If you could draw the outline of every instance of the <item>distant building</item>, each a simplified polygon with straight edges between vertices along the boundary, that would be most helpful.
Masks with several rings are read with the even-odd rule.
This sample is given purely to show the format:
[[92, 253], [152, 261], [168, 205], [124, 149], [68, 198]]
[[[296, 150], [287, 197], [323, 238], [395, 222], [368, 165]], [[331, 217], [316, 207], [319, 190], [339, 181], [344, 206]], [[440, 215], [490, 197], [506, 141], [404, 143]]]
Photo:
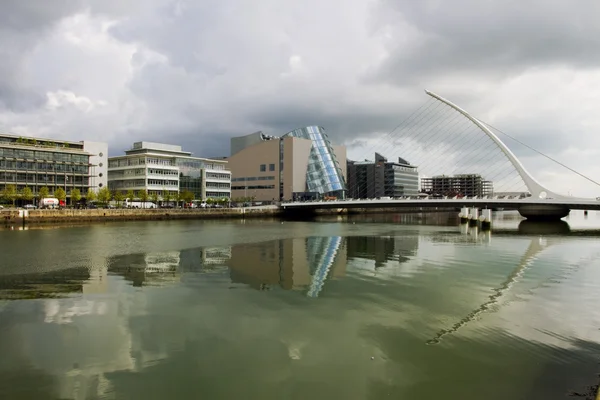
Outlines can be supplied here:
[[421, 192], [433, 195], [452, 196], [484, 196], [493, 194], [493, 182], [484, 180], [482, 176], [478, 174], [460, 174], [462, 175], [446, 176], [444, 175], [427, 178], [421, 178]]
[[[0, 192], [8, 185], [15, 185], [18, 191], [22, 191], [26, 187], [30, 188], [36, 198], [41, 187], [48, 187], [51, 196], [59, 187], [66, 191], [67, 197], [67, 203], [70, 203], [72, 189], [78, 189], [83, 197], [91, 189], [96, 190], [105, 186], [107, 182], [106, 170], [108, 147], [107, 143], [83, 141], [78, 142], [0, 134]], [[35, 204], [38, 200], [34, 199], [26, 202]]]
[[345, 198], [346, 185], [345, 181], [346, 153], [346, 146], [336, 146], [331, 144], [323, 128], [316, 126], [311, 126], [291, 131], [279, 137], [265, 135], [262, 131], [231, 139], [231, 154], [228, 160], [232, 176], [232, 198], [252, 197], [259, 201], [273, 201], [330, 196]]
[[419, 183], [417, 167], [412, 165], [406, 160], [399, 158], [397, 163], [389, 161], [379, 153], [375, 153], [375, 160], [358, 162], [356, 161], [348, 161], [347, 165], [348, 185], [348, 196], [352, 198], [367, 198], [390, 197], [413, 196], [418, 194]]
[[148, 142], [136, 142], [131, 149], [126, 151], [124, 156], [111, 157], [108, 161], [109, 168], [108, 175], [108, 183], [110, 190], [119, 191], [125, 194], [131, 189], [135, 194], [140, 190], [145, 190], [151, 195], [155, 194], [162, 196], [164, 190], [174, 195], [178, 192], [187, 191], [194, 193], [196, 199], [218, 198], [223, 197], [229, 198], [231, 194], [231, 173], [226, 169], [228, 161], [193, 157], [192, 153], [183, 151], [181, 146]]

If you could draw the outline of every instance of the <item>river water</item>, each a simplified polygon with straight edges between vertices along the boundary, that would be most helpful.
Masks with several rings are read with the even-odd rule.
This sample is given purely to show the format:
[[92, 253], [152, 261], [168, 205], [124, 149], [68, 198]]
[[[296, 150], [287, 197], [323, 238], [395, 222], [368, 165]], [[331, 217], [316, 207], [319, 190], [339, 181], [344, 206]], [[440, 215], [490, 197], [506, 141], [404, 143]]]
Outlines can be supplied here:
[[600, 213], [574, 213], [564, 222], [549, 225], [521, 222], [513, 212], [497, 214], [491, 233], [459, 225], [454, 214], [333, 217], [310, 222], [250, 221], [178, 221], [118, 223], [22, 230], [0, 230], [0, 399], [522, 399], [567, 399], [591, 393], [600, 372]]

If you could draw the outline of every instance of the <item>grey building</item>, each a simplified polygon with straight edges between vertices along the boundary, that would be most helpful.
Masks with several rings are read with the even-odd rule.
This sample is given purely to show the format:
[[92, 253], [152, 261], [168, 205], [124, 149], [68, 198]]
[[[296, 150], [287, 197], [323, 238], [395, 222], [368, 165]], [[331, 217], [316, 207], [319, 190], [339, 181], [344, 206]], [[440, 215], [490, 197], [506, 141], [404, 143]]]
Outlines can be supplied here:
[[448, 176], [444, 175], [425, 178], [421, 178], [421, 191], [430, 195], [455, 196], [466, 196], [470, 197], [475, 196], [484, 196], [493, 194], [493, 183], [484, 179], [480, 174], [461, 174], [460, 175]]
[[[70, 203], [71, 191], [77, 188], [84, 197], [89, 189], [97, 190], [105, 186], [107, 177], [105, 173], [108, 148], [107, 143], [83, 141], [78, 142], [0, 134], [0, 193], [4, 190], [7, 185], [14, 185], [19, 192], [28, 187], [36, 197], [42, 187], [47, 187], [51, 196], [60, 187], [67, 193], [67, 203]], [[38, 200], [34, 199], [27, 203], [34, 203]]]
[[412, 196], [417, 195], [419, 186], [418, 169], [402, 158], [398, 158], [398, 162], [390, 162], [379, 153], [375, 153], [375, 161], [347, 161], [348, 189], [348, 196], [352, 198], [367, 198], [390, 197]]

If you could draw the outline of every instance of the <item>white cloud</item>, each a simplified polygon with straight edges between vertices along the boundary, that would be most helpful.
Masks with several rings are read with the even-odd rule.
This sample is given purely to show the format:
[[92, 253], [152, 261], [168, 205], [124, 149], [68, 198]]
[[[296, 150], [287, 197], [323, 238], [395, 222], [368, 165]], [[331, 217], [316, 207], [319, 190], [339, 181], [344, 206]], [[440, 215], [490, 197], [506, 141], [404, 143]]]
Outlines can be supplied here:
[[[314, 123], [325, 127], [335, 142], [372, 141], [377, 134], [388, 132], [426, 100], [425, 88], [443, 95], [506, 132], [587, 174], [599, 177], [596, 154], [588, 150], [599, 147], [600, 118], [594, 111], [600, 97], [600, 56], [596, 50], [600, 35], [593, 18], [598, 2], [582, 0], [576, 9], [559, 1], [522, 6], [461, 0], [452, 7], [433, 1], [342, 0], [297, 2], [269, 0], [257, 4], [228, 0], [197, 2], [181, 0], [115, 1], [77, 0], [57, 6], [12, 4], [6, 11], [11, 20], [0, 19], [0, 56], [11, 61], [0, 66], [0, 129], [58, 138], [107, 140], [115, 154], [139, 139], [177, 142], [200, 156], [227, 155], [229, 137], [261, 129], [274, 135]], [[555, 189], [598, 196], [600, 188], [583, 183], [571, 189], [573, 179], [507, 141], [528, 167]], [[387, 158], [405, 157], [404, 149], [383, 145]], [[350, 153], [357, 158], [372, 157], [372, 151], [354, 146]]]

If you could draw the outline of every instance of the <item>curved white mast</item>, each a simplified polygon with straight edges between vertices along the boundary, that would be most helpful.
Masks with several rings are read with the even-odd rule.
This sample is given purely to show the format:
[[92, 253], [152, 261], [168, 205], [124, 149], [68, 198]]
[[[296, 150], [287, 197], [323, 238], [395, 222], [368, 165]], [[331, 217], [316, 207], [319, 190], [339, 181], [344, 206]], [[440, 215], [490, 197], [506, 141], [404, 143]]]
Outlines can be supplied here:
[[556, 199], [567, 199], [568, 197], [548, 190], [541, 185], [525, 168], [522, 164], [507, 146], [483, 123], [476, 118], [472, 116], [466, 111], [448, 100], [438, 95], [427, 90], [425, 90], [426, 94], [436, 99], [449, 106], [460, 113], [472, 122], [486, 134], [501, 150], [518, 172], [533, 197], [543, 199], [549, 197]]

